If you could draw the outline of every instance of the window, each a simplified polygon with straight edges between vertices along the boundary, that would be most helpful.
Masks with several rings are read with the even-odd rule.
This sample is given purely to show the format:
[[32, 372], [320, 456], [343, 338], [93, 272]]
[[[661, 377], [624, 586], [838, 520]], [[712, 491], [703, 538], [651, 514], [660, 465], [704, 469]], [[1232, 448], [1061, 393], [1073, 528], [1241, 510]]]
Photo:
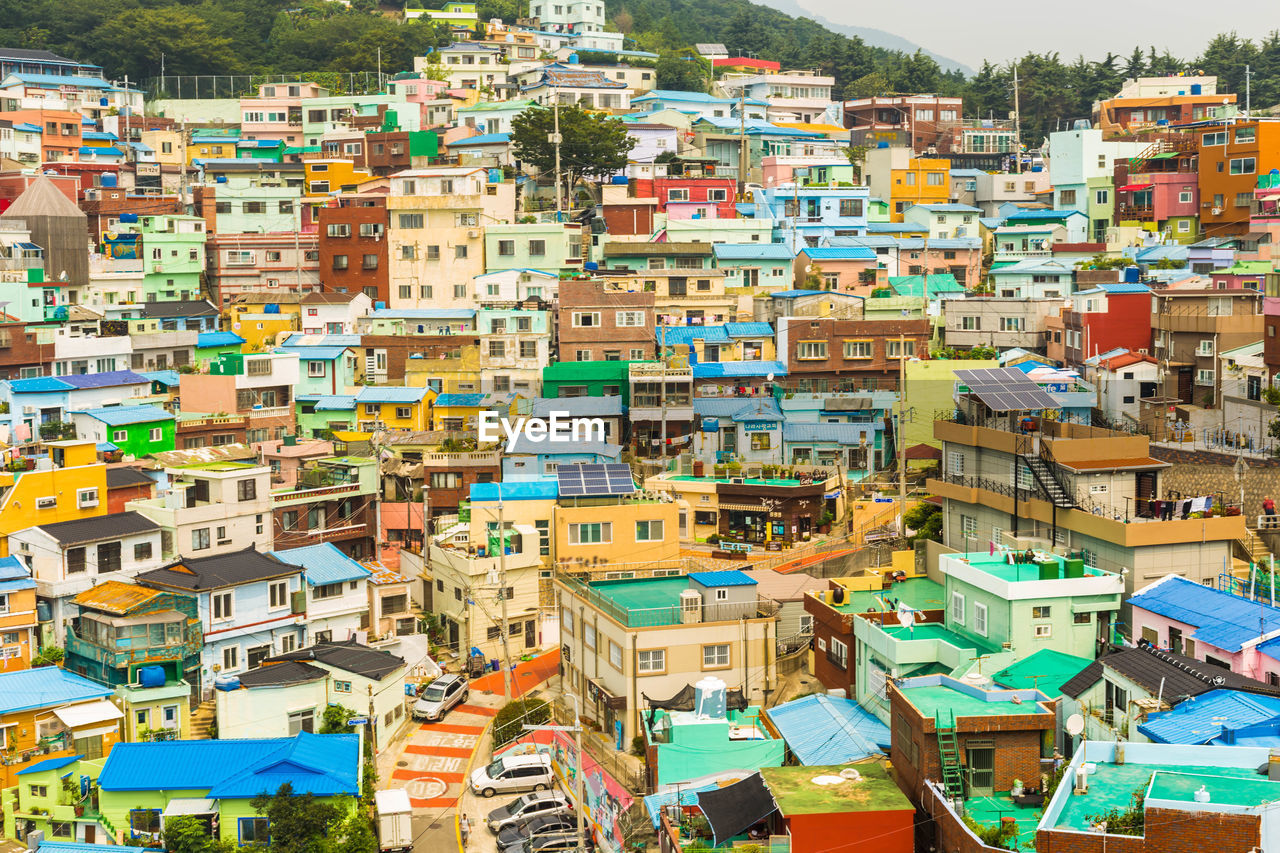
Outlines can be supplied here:
[[987, 609], [986, 605], [975, 602], [973, 609], [973, 628], [974, 632], [984, 637], [988, 635], [987, 620]]
[[362, 268], [366, 270], [374, 270], [378, 268], [378, 254], [364, 254], [362, 257]]
[[231, 591], [220, 592], [212, 593], [210, 597], [211, 603], [212, 621], [226, 621], [233, 618], [233, 596]]
[[799, 341], [797, 347], [797, 358], [801, 360], [823, 360], [827, 358], [827, 341]]
[[515, 252], [515, 240], [498, 240], [498, 256], [514, 256]]
[[898, 339], [890, 339], [886, 341], [886, 358], [901, 358], [905, 356], [909, 358], [914, 357], [916, 344], [915, 340]]
[[533, 257], [540, 257], [545, 256], [545, 240], [537, 239], [539, 240], [530, 240], [528, 244], [528, 254]]
[[303, 731], [310, 733], [314, 733], [315, 729], [314, 722], [314, 709], [306, 709], [299, 711], [291, 712], [288, 716], [288, 735], [292, 737]]
[[729, 668], [731, 664], [730, 643], [707, 645], [702, 646], [703, 658], [702, 669], [716, 669]]
[[1073, 623], [1079, 625], [1086, 625], [1091, 624], [1092, 619], [1091, 618], [1092, 614], [1088, 612], [1081, 612], [1073, 614]]
[[334, 255], [332, 261], [332, 269], [337, 270], [344, 270], [348, 269], [349, 264], [347, 255]]
[[31, 796], [38, 798], [46, 798], [48, 795], [47, 786], [43, 785], [37, 785], [33, 784], [28, 786]]
[[569, 543], [573, 545], [596, 544], [606, 544], [611, 543], [611, 522], [594, 522], [590, 523], [569, 524]]
[[828, 660], [833, 664], [845, 670], [848, 665], [848, 648], [847, 644], [840, 640], [832, 636], [827, 654]]
[[930, 172], [926, 174], [926, 185], [931, 186], [942, 186], [947, 178], [947, 173], [939, 172]]
[[129, 823], [130, 829], [137, 833], [158, 834], [161, 829], [161, 809], [134, 809], [129, 811]]
[[134, 561], [145, 561], [152, 558], [152, 543], [148, 542], [134, 544]]
[[1108, 203], [1109, 197], [1109, 191], [1104, 189], [1105, 190], [1097, 190], [1095, 194], [1095, 203], [1099, 205], [1104, 205]]
[[228, 646], [223, 648], [222, 653], [222, 669], [225, 671], [232, 671], [238, 669], [238, 656], [239, 646]]
[[839, 215], [842, 217], [859, 217], [863, 215], [862, 199], [841, 199], [839, 203]]
[[280, 609], [289, 606], [289, 593], [288, 582], [284, 580], [272, 582], [269, 586], [269, 609]]
[[965, 625], [965, 596], [958, 592], [953, 591], [950, 603], [950, 616], [953, 622], [960, 625]]
[[332, 238], [339, 237], [349, 237], [351, 233], [351, 228], [349, 224], [331, 224], [327, 226], [327, 236]]
[[572, 326], [576, 328], [582, 328], [599, 327], [601, 323], [601, 316], [600, 312], [573, 312], [572, 317]]
[[655, 649], [638, 651], [638, 673], [643, 674], [658, 674], [666, 671], [665, 658], [666, 651], [662, 649]]
[[845, 359], [869, 359], [873, 357], [873, 342], [870, 340], [854, 340], [843, 342], [843, 354]]
[[1023, 330], [1024, 317], [1000, 317], [999, 322], [1000, 332], [1018, 332]]
[[121, 543], [117, 542], [104, 543], [97, 545], [98, 574], [121, 570]]
[[965, 458], [962, 452], [958, 451], [950, 451], [948, 455], [948, 473], [959, 476], [964, 475], [965, 465]]
[[1245, 157], [1243, 158], [1232, 158], [1229, 162], [1229, 173], [1234, 175], [1253, 174], [1256, 172], [1256, 159], [1252, 157]]
[[197, 551], [210, 548], [211, 542], [209, 528], [200, 528], [192, 531], [192, 549]]
[[240, 502], [256, 500], [256, 481], [252, 479], [245, 479], [237, 481], [237, 497]]
[[636, 530], [635, 541], [640, 542], [658, 542], [663, 541], [664, 525], [662, 520], [636, 521]]
[[675, 188], [671, 189], [668, 189], [668, 202], [685, 202], [689, 200], [689, 193], [688, 189], [680, 189]]
[[269, 820], [264, 817], [248, 817], [238, 819], [239, 831], [239, 842], [241, 846], [250, 845], [266, 845], [269, 841]]
[[615, 323], [616, 327], [643, 327], [645, 324], [645, 315], [643, 311], [617, 311], [615, 317]]
[[74, 824], [70, 822], [62, 821], [51, 821], [51, 833], [53, 837], [71, 838], [73, 834]]
[[521, 358], [537, 358], [537, 341], [519, 341], [519, 353]]
[[610, 640], [608, 653], [610, 664], [620, 670], [623, 668], [623, 651], [621, 646], [611, 641]]
[[421, 229], [424, 225], [424, 215], [419, 213], [411, 214], [402, 213], [398, 215], [398, 226], [403, 229]]

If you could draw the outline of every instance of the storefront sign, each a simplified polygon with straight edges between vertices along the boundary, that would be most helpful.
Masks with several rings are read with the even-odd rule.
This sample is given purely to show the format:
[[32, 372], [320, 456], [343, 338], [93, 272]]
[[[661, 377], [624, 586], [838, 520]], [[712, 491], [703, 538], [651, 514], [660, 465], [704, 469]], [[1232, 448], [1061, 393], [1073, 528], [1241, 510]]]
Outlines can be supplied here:
[[759, 432], [775, 430], [778, 428], [778, 422], [772, 421], [758, 421], [754, 422], [748, 422], [744, 423], [744, 432]]

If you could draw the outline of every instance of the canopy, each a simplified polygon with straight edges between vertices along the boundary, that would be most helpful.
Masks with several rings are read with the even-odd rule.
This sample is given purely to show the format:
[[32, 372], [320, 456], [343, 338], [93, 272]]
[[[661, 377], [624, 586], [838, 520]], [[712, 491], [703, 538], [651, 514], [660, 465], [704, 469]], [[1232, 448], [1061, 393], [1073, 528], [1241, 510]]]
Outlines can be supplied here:
[[742, 833], [777, 810], [777, 806], [760, 773], [755, 773], [745, 779], [732, 785], [697, 794], [698, 803], [712, 829], [714, 846], [718, 846], [726, 840]]
[[219, 810], [219, 801], [215, 799], [201, 798], [177, 798], [170, 801], [163, 811], [163, 816], [168, 817], [183, 815], [198, 815], [217, 814]]
[[[692, 685], [686, 685], [677, 694], [666, 700], [655, 700], [642, 693], [642, 696], [651, 710], [683, 711], [695, 711], [695, 703], [696, 691]], [[744, 710], [749, 706], [741, 689], [727, 691], [727, 699], [726, 708], [732, 710]]]
[[95, 724], [121, 719], [124, 715], [122, 711], [110, 702], [104, 699], [70, 706], [53, 710], [55, 716], [69, 728], [73, 729]]
[[1149, 189], [1153, 187], [1153, 183], [1148, 182], [1146, 183], [1137, 183], [1125, 185], [1118, 188], [1118, 191], [1124, 192], [1127, 191], [1140, 191]]

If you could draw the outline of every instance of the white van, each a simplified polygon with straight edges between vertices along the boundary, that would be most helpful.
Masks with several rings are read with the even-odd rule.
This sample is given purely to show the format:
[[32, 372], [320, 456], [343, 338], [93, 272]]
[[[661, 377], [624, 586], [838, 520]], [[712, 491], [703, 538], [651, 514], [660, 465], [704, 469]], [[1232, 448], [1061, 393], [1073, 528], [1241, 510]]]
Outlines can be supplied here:
[[491, 797], [498, 793], [519, 792], [531, 790], [548, 790], [554, 785], [549, 755], [539, 753], [507, 756], [496, 759], [488, 766], [474, 770], [470, 780], [472, 789], [485, 797]]

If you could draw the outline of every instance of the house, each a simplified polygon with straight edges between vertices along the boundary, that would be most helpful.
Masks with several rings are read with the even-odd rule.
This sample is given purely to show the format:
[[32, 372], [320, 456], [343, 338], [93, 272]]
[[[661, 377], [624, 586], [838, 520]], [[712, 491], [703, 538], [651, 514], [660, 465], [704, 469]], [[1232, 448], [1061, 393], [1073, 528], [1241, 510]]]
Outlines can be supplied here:
[[355, 456], [328, 456], [311, 461], [301, 469], [294, 486], [273, 491], [270, 495], [269, 521], [274, 529], [273, 543], [276, 550], [326, 542], [333, 543], [345, 554], [358, 560], [372, 557], [378, 536], [376, 520], [380, 482], [377, 459]]
[[806, 247], [800, 249], [794, 260], [794, 279], [797, 287], [804, 286], [812, 280], [823, 290], [837, 291], [867, 297], [876, 286], [885, 283], [881, 276], [879, 260], [875, 252], [864, 247], [830, 247], [816, 248]]
[[[7, 489], [0, 497], [0, 532], [20, 530], [37, 524], [98, 517], [107, 511], [102, 499], [107, 489], [106, 466], [99, 461], [94, 443], [88, 440], [45, 441], [50, 463], [48, 470], [35, 470], [34, 463], [21, 460], [17, 464], [11, 463], [6, 479], [0, 479], [0, 483], [7, 483]], [[6, 535], [5, 541], [0, 542], [0, 553], [9, 554]]]
[[[367, 584], [369, 596], [369, 630], [371, 638], [377, 640], [414, 634], [418, 632], [418, 619], [413, 610], [416, 597], [411, 594], [422, 587], [399, 570], [378, 562], [369, 562], [371, 575]], [[420, 551], [423, 545], [417, 544]]]
[[1116, 348], [1085, 359], [1084, 366], [1086, 379], [1098, 388], [1098, 406], [1113, 423], [1139, 422], [1141, 418], [1140, 401], [1154, 397], [1160, 382], [1160, 369], [1158, 361], [1150, 355], [1123, 348]]
[[764, 686], [775, 682], [775, 650], [770, 640], [776, 606], [757, 597], [755, 582], [739, 571], [695, 572], [685, 576], [606, 581], [583, 581], [562, 573], [554, 579], [554, 594], [561, 617], [562, 660], [567, 683], [580, 695], [589, 697], [588, 707], [609, 730], [621, 724], [624, 743], [641, 731], [642, 695], [670, 696], [710, 672], [741, 692], [746, 702], [761, 701]]
[[372, 571], [346, 555], [330, 542], [270, 553], [273, 557], [288, 564], [303, 566], [306, 591], [307, 633], [309, 641], [316, 643], [346, 642], [358, 634], [366, 620], [369, 594], [367, 587]]
[[773, 187], [754, 190], [754, 216], [774, 222], [774, 241], [790, 246], [803, 245], [813, 247], [824, 245], [826, 238], [858, 236], [866, 233], [866, 202], [870, 192], [866, 186], [835, 187], [826, 184], [814, 185], [804, 184]]
[[9, 538], [11, 554], [26, 562], [37, 585], [37, 595], [50, 607], [50, 619], [58, 636], [73, 614], [70, 606], [74, 597], [104, 579], [129, 578], [160, 565], [162, 532], [160, 526], [136, 512], [131, 511], [115, 515], [106, 515], [77, 520], [41, 524], [11, 533]]
[[238, 686], [214, 691], [221, 740], [254, 736], [293, 737], [300, 732], [316, 732], [326, 707], [335, 704], [371, 718], [375, 750], [386, 749], [407, 719], [405, 685], [406, 661], [389, 653], [370, 648], [354, 640], [323, 642], [270, 658], [259, 667], [239, 675]]
[[1252, 290], [1166, 289], [1155, 293], [1151, 304], [1152, 334], [1152, 355], [1168, 364], [1160, 394], [1190, 404], [1213, 405], [1216, 397], [1214, 390], [1218, 383], [1218, 353], [1264, 340], [1263, 294]]
[[1068, 366], [1079, 367], [1095, 356], [1120, 348], [1142, 353], [1150, 351], [1152, 335], [1151, 289], [1144, 285], [1124, 282], [1104, 283], [1069, 294], [1061, 313], [1063, 329], [1064, 361]]
[[373, 306], [372, 301], [368, 295], [362, 292], [346, 292], [327, 291], [309, 293], [301, 298], [301, 330], [303, 334], [351, 334], [355, 332], [355, 321], [370, 312]]
[[6, 789], [18, 784], [20, 772], [49, 758], [63, 758], [80, 755], [90, 759], [99, 759], [120, 740], [119, 721], [123, 714], [106, 699], [112, 695], [111, 689], [54, 666], [47, 666], [15, 672], [0, 673], [0, 726], [5, 750], [10, 756], [0, 767], [0, 783]]
[[890, 730], [886, 725], [851, 699], [822, 693], [817, 693], [775, 705], [764, 712], [769, 725], [786, 741], [790, 755], [799, 765], [808, 767], [846, 763], [887, 754], [891, 744]]
[[358, 408], [358, 428], [364, 432], [379, 429], [395, 429], [424, 430], [428, 428], [429, 407], [426, 400], [428, 389], [419, 387], [365, 386], [355, 395]]
[[310, 794], [323, 803], [354, 802], [361, 791], [362, 761], [357, 734], [315, 734], [301, 732], [290, 738], [270, 738], [161, 741], [118, 745], [107, 759], [97, 777], [98, 810], [118, 841], [157, 841], [164, 828], [165, 814], [189, 814], [208, 823], [216, 823], [218, 838], [243, 845], [266, 843], [270, 831], [267, 818], [257, 813], [249, 803], [255, 797], [288, 783], [296, 794]]
[[1046, 346], [1045, 318], [1061, 310], [1061, 299], [1032, 299], [1005, 297], [989, 297], [980, 299], [955, 298], [942, 300], [945, 319], [945, 340], [948, 347], [971, 349], [977, 347], [991, 347], [1003, 351], [1016, 348], [1031, 351], [1043, 351]]
[[[628, 287], [626, 282], [591, 280], [567, 280], [560, 284], [557, 323], [560, 362], [605, 361], [634, 361], [654, 358], [655, 293]], [[550, 389], [543, 392], [551, 396]]]
[[782, 439], [783, 417], [776, 401], [770, 397], [754, 399], [701, 397], [693, 399], [693, 410], [696, 427], [691, 437], [694, 455], [706, 463], [722, 463], [734, 461], [778, 464], [782, 459]]
[[248, 543], [264, 549], [271, 545], [273, 532], [269, 525], [272, 502], [270, 491], [271, 469], [265, 465], [235, 461], [209, 461], [164, 467], [165, 484], [156, 497], [130, 501], [125, 505], [128, 509], [150, 520], [166, 531], [163, 558], [171, 559], [179, 555], [204, 556], [239, 551]]
[[174, 432], [175, 418], [172, 413], [155, 406], [139, 405], [100, 408], [68, 413], [80, 437], [91, 439], [99, 444], [109, 444], [126, 455], [139, 458], [174, 449]]
[[198, 679], [188, 678], [198, 683], [201, 695], [211, 698], [215, 674], [234, 674], [257, 667], [266, 658], [301, 647], [305, 640], [305, 600], [302, 596], [302, 567], [284, 563], [251, 547], [236, 552], [178, 561], [137, 576], [137, 584], [160, 590], [191, 595], [197, 599], [200, 625], [204, 633]]
[[778, 289], [790, 289], [793, 281], [793, 252], [787, 244], [742, 244], [717, 243], [712, 246], [715, 267], [726, 270], [725, 288]]
[[801, 638], [806, 641], [813, 636], [813, 617], [805, 609], [804, 603], [806, 594], [826, 589], [828, 585], [826, 581], [801, 572], [783, 574], [771, 569], [748, 569], [743, 572], [757, 583], [757, 592], [761, 597], [774, 601], [778, 606], [778, 618], [777, 635], [780, 642], [789, 640], [794, 642]]
[[931, 321], [927, 319], [885, 320], [842, 319], [829, 316], [786, 316], [778, 319], [776, 336], [779, 359], [786, 363], [788, 372], [785, 385], [789, 391], [808, 392], [892, 389], [898, 387], [902, 362], [926, 351], [932, 334]]
[[993, 267], [988, 274], [994, 295], [1009, 298], [1057, 299], [1071, 294], [1074, 289], [1073, 267], [1056, 260], [1029, 259], [999, 267]]
[[934, 157], [916, 157], [908, 147], [871, 148], [866, 154], [864, 172], [871, 196], [886, 200], [891, 206], [890, 218], [892, 222], [901, 223], [908, 208], [916, 204], [948, 204], [950, 189], [949, 173], [951, 166], [950, 160]]
[[[724, 690], [724, 682], [712, 675], [699, 679], [692, 689], [687, 685], [676, 697], [680, 698], [698, 691], [688, 702], [649, 699], [649, 710], [643, 715], [646, 761], [649, 773], [659, 790], [672, 787], [694, 778], [714, 777], [728, 772], [782, 766], [786, 753], [786, 743], [761, 724], [762, 710], [759, 706], [743, 706], [742, 702], [728, 700], [724, 712], [718, 709], [708, 712], [705, 700], [701, 705], [696, 701], [709, 690]], [[751, 738], [742, 738], [742, 731], [752, 729]], [[741, 695], [734, 691], [734, 699]]]
[[0, 673], [4, 673], [27, 669], [38, 652], [36, 605], [36, 584], [26, 566], [14, 556], [0, 558]]
[[971, 205], [950, 203], [920, 203], [912, 206], [904, 212], [903, 222], [923, 226], [931, 238], [944, 239], [978, 237], [978, 220], [982, 215], [982, 210]]

